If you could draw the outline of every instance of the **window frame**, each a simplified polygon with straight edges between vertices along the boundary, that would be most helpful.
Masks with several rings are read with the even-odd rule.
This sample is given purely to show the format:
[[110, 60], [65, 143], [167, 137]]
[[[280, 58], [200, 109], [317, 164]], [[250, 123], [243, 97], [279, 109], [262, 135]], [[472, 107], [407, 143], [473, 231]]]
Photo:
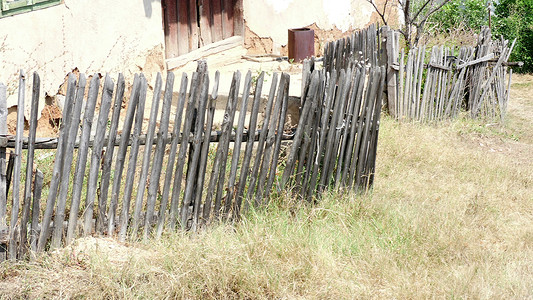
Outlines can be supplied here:
[[57, 5], [62, 3], [62, 0], [14, 0], [13, 2], [9, 2], [6, 0], [0, 0], [0, 18], [33, 11], [53, 6]]

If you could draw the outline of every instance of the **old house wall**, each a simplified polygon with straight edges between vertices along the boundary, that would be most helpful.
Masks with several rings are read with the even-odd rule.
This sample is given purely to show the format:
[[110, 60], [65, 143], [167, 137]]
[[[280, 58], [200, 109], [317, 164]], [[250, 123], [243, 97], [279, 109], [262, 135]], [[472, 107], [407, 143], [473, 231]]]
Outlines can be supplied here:
[[312, 27], [315, 31], [315, 52], [321, 51], [323, 43], [342, 37], [348, 31], [352, 29], [360, 29], [377, 20], [373, 7], [366, 0], [248, 0], [243, 0], [244, 14], [246, 29], [246, 46], [254, 53], [266, 52], [276, 54], [286, 55], [287, 51], [286, 47], [288, 40], [288, 28]]
[[[145, 0], [141, 1], [123, 0], [93, 0], [89, 1], [71, 0], [64, 0], [60, 5], [8, 17], [0, 18], [0, 81], [8, 85], [8, 106], [16, 105], [16, 94], [18, 69], [26, 70], [28, 84], [27, 95], [30, 95], [31, 75], [33, 71], [38, 71], [41, 76], [41, 98], [47, 95], [52, 97], [59, 93], [67, 73], [76, 69], [88, 75], [98, 72], [103, 73], [109, 72], [116, 78], [117, 72], [123, 72], [126, 77], [131, 79], [136, 71], [161, 71], [164, 67], [164, 37], [161, 4], [161, 0]], [[40, 101], [43, 107], [45, 101]], [[29, 111], [28, 104], [25, 110]]]

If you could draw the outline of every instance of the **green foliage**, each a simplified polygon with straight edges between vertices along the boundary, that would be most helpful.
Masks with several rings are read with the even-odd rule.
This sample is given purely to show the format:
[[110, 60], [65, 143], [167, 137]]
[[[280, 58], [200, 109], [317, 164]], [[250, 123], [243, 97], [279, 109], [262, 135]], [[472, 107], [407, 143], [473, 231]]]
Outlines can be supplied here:
[[489, 25], [488, 18], [488, 7], [491, 2], [494, 7], [492, 18], [492, 24], [493, 35], [497, 37], [501, 35], [512, 42], [516, 37], [517, 41], [510, 58], [511, 61], [520, 61], [524, 62], [524, 66], [515, 71], [522, 72], [533, 72], [533, 13], [533, 0], [502, 0], [498, 1], [482, 0], [452, 0], [429, 18], [428, 22], [433, 25], [430, 31], [437, 33], [448, 33], [452, 32], [454, 28], [463, 28], [472, 30], [478, 32], [482, 25]]
[[531, 13], [533, 10], [533, 0], [500, 0], [499, 4], [496, 5], [496, 9], [495, 11], [497, 18], [494, 23], [494, 27], [493, 29], [496, 34], [500, 34], [511, 41], [517, 39], [515, 47], [510, 58], [511, 61], [524, 61], [524, 66], [516, 71], [523, 72], [533, 72], [533, 14]]
[[480, 27], [488, 24], [488, 17], [487, 0], [452, 0], [431, 16], [429, 20], [434, 26], [433, 30], [437, 32], [447, 32], [454, 28], [461, 26], [479, 31]]

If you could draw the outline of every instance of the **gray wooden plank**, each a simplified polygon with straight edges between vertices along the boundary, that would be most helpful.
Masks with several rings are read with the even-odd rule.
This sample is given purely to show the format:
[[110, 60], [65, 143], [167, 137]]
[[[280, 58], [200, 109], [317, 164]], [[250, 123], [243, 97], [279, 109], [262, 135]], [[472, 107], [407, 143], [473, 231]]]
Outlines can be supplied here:
[[278, 73], [274, 73], [272, 78], [272, 82], [265, 111], [265, 117], [262, 125], [257, 148], [256, 156], [254, 160], [254, 165], [251, 172], [250, 176], [250, 180], [248, 189], [246, 199], [244, 210], [247, 210], [251, 204], [251, 200], [255, 192], [255, 188], [258, 174], [264, 149], [264, 146], [268, 132], [268, 128], [272, 112], [273, 103], [274, 103], [276, 89], [278, 84]]
[[319, 77], [320, 82], [318, 91], [316, 97], [317, 104], [311, 113], [314, 121], [309, 124], [310, 140], [309, 151], [306, 158], [307, 162], [306, 168], [303, 177], [302, 189], [301, 196], [309, 202], [313, 200], [315, 188], [314, 184], [311, 180], [315, 162], [317, 158], [316, 154], [318, 151], [319, 129], [322, 116], [322, 106], [325, 102], [326, 75], [324, 70], [320, 70]]
[[[8, 239], [7, 212], [7, 194], [8, 186], [7, 188], [6, 163], [6, 148], [0, 146], [0, 263], [6, 259], [6, 251]], [[0, 83], [0, 135], [7, 135], [8, 131], [7, 122], [7, 116], [8, 112], [7, 107], [7, 87], [2, 83]]]
[[[133, 188], [139, 150], [140, 145], [139, 138], [141, 132], [144, 119], [144, 113], [148, 84], [146, 79], [142, 73], [140, 76], [140, 83], [139, 94], [135, 116], [135, 123], [133, 129], [132, 142], [128, 164], [128, 168], [124, 184], [125, 186], [123, 197], [120, 224], [119, 241], [124, 241], [126, 237], [130, 215], [130, 204], [132, 197]], [[112, 236], [115, 230], [110, 221], [108, 227], [108, 235]], [[133, 225], [132, 232], [132, 236], [136, 237], [136, 227]]]
[[[65, 218], [66, 203], [69, 189], [71, 166], [73, 159], [74, 143], [79, 130], [79, 126], [81, 110], [80, 98], [77, 93], [75, 105], [64, 158], [62, 178], [59, 189], [59, 197], [54, 220], [54, 230], [52, 234], [52, 238], [50, 247], [53, 249], [60, 247], [63, 236], [63, 222]], [[82, 133], [80, 139], [80, 147], [78, 151], [78, 156], [75, 177], [81, 185], [84, 177], [88, 152], [88, 143], [90, 136], [94, 115], [100, 84], [99, 74], [94, 74], [90, 84], [88, 95], [83, 117]], [[86, 203], [93, 200], [86, 199]]]
[[325, 94], [322, 98], [326, 100], [324, 106], [320, 106], [323, 111], [321, 112], [321, 116], [319, 134], [319, 139], [317, 147], [317, 150], [314, 162], [313, 171], [310, 181], [310, 189], [315, 190], [319, 172], [319, 167], [322, 165], [323, 157], [325, 153], [325, 146], [327, 135], [329, 128], [329, 119], [331, 114], [331, 110], [333, 103], [336, 84], [337, 78], [337, 73], [335, 70], [330, 73], [326, 73], [325, 79], [326, 81], [326, 85], [324, 89]]
[[173, 88], [175, 78], [173, 72], [168, 72], [166, 81], [164, 98], [162, 106], [162, 110], [159, 129], [157, 136], [158, 137], [157, 142], [152, 170], [150, 177], [150, 181], [148, 189], [147, 202], [147, 211], [146, 215], [149, 217], [145, 218], [145, 237], [147, 234], [149, 229], [151, 229], [150, 217], [153, 216], [155, 208], [157, 194], [160, 183], [160, 179], [165, 151], [166, 146], [166, 142], [162, 137], [167, 136], [171, 109]]
[[[361, 90], [361, 106], [358, 114], [357, 115], [357, 129], [354, 148], [352, 155], [352, 160], [350, 165], [349, 174], [348, 188], [353, 188], [356, 183], [357, 179], [357, 167], [363, 162], [359, 158], [359, 153], [361, 152], [361, 148], [364, 122], [366, 113], [369, 108], [368, 108], [370, 100], [370, 83], [369, 83], [372, 79], [372, 73], [370, 69], [370, 72], [364, 75], [362, 81], [364, 87], [366, 82], [366, 86], [364, 90]], [[403, 109], [402, 107], [402, 112], [404, 112]], [[357, 185], [355, 188], [357, 189]]]
[[373, 68], [370, 75], [369, 82], [370, 86], [366, 88], [369, 89], [368, 97], [369, 97], [365, 113], [364, 124], [364, 128], [362, 134], [361, 144], [361, 148], [359, 154], [356, 172], [356, 191], [363, 187], [362, 186], [364, 178], [362, 178], [367, 156], [368, 147], [371, 125], [371, 120], [373, 109], [376, 104], [377, 99], [376, 99], [380, 81], [379, 79], [380, 74], [378, 68]]
[[[155, 130], [157, 122], [157, 118], [161, 96], [162, 82], [161, 74], [158, 72], [157, 74], [151, 106], [146, 138], [147, 138], [147, 142], [144, 148], [141, 170], [139, 176], [139, 181], [136, 192], [136, 196], [134, 205], [132, 229], [132, 236], [135, 237], [139, 227], [142, 223], [141, 218], [144, 196], [147, 184], [148, 174], [151, 164], [152, 145], [155, 134]], [[145, 219], [150, 219], [151, 215], [146, 214]], [[152, 214], [153, 216], [153, 207], [152, 209]]]
[[37, 246], [37, 251], [42, 251], [44, 250], [50, 234], [50, 225], [53, 212], [57, 196], [59, 184], [61, 180], [62, 170], [64, 158], [63, 158], [70, 128], [70, 124], [72, 119], [72, 113], [75, 100], [76, 80], [75, 76], [71, 73], [68, 77], [68, 81], [66, 97], [62, 117], [63, 122], [61, 123], [60, 130], [60, 135], [57, 144], [57, 149], [56, 156], [52, 173], [52, 177], [49, 189], [44, 215], [43, 214], [41, 229]]
[[340, 117], [340, 112], [342, 104], [345, 85], [346, 79], [346, 73], [344, 69], [340, 69], [340, 74], [338, 78], [338, 87], [335, 96], [334, 108], [327, 135], [325, 147], [324, 161], [321, 174], [319, 190], [321, 191], [328, 187], [331, 179], [330, 177], [331, 171], [335, 166], [331, 164], [332, 158], [336, 156], [334, 146], [336, 140], [335, 137], [337, 131], [337, 127], [338, 121]]
[[110, 203], [107, 215], [108, 221], [108, 234], [111, 234], [115, 227], [115, 220], [119, 197], [122, 184], [122, 175], [124, 168], [125, 161], [128, 148], [128, 144], [130, 141], [130, 135], [134, 119], [135, 112], [138, 105], [142, 78], [136, 74], [135, 74], [132, 89], [124, 122], [122, 132], [122, 136], [116, 158], [114, 176]]
[[30, 240], [31, 251], [37, 251], [37, 246], [38, 236], [40, 228], [39, 229], [40, 211], [40, 203], [42, 192], [43, 183], [44, 177], [43, 173], [38, 168], [35, 173], [35, 178], [33, 184], [33, 200], [31, 221]]
[[205, 222], [209, 221], [210, 216], [212, 209], [212, 204], [213, 196], [215, 196], [216, 190], [216, 186], [218, 186], [219, 175], [221, 168], [222, 160], [228, 159], [224, 155], [224, 148], [227, 148], [225, 141], [226, 137], [231, 134], [231, 130], [233, 119], [231, 116], [235, 110], [235, 106], [233, 94], [235, 90], [235, 87], [238, 76], [240, 80], [240, 73], [235, 72], [233, 75], [229, 96], [226, 104], [224, 120], [222, 124], [222, 134], [218, 144], [208, 185], [206, 198], [204, 204], [202, 215]]
[[353, 178], [353, 173], [351, 170], [352, 161], [353, 162], [357, 160], [357, 156], [354, 155], [355, 143], [359, 126], [360, 115], [361, 107], [363, 100], [363, 96], [364, 86], [366, 75], [366, 68], [359, 68], [356, 72], [357, 87], [355, 95], [353, 110], [351, 113], [351, 120], [349, 121], [350, 127], [350, 131], [348, 143], [348, 148], [346, 149], [344, 170], [343, 171], [345, 178], [343, 184], [346, 186], [351, 187], [351, 183]]
[[[199, 96], [198, 100], [194, 100], [198, 103], [198, 111], [194, 128], [194, 136], [191, 142], [191, 148], [192, 150], [190, 163], [187, 171], [190, 176], [187, 177], [182, 204], [180, 212], [180, 222], [182, 229], [188, 228], [189, 213], [195, 191], [194, 190], [197, 183], [197, 176], [198, 162], [200, 158], [201, 150], [200, 144], [202, 140], [202, 136], [205, 129], [204, 129], [208, 96], [209, 82], [209, 78], [207, 72], [199, 74], [204, 78], [200, 79], [201, 84]], [[210, 132], [210, 128], [206, 130]]]
[[24, 125], [24, 112], [25, 90], [25, 82], [26, 80], [24, 72], [20, 69], [19, 78], [19, 87], [18, 92], [17, 113], [16, 142], [15, 155], [14, 174], [13, 187], [13, 197], [9, 235], [9, 247], [8, 251], [9, 259], [16, 259], [17, 251], [17, 244], [15, 234], [15, 228], [17, 224], [19, 216], [20, 203], [19, 198], [21, 165], [22, 145], [22, 140]]
[[[205, 132], [202, 144], [201, 155], [199, 165], [199, 170], [198, 172], [199, 176], [197, 186], [197, 191], [203, 191], [206, 172], [209, 149], [212, 131], [209, 129], [211, 129], [213, 125], [216, 103], [215, 102], [218, 95], [218, 89], [220, 77], [219, 71], [216, 71], [215, 76], [215, 80], [210, 98], [208, 110], [208, 114], [205, 128], [210, 130]], [[196, 232], [202, 224], [200, 219], [202, 192], [197, 192], [195, 196], [193, 213], [194, 212], [192, 225], [191, 229]]]
[[33, 171], [35, 147], [36, 132], [38, 119], [38, 109], [40, 93], [40, 78], [36, 71], [33, 75], [32, 97], [30, 113], [30, 117], [27, 158], [26, 163], [26, 176], [24, 192], [23, 206], [20, 225], [20, 243], [19, 256], [22, 257], [27, 251], [29, 245], [27, 245], [27, 224], [30, 219], [31, 201], [31, 192], [33, 180]]
[[222, 125], [225, 126], [225, 130], [223, 129], [224, 134], [223, 139], [220, 143], [223, 145], [222, 149], [219, 175], [217, 185], [214, 210], [214, 214], [217, 219], [220, 217], [222, 200], [222, 196], [224, 191], [225, 174], [226, 166], [228, 159], [230, 136], [233, 131], [233, 127], [235, 114], [237, 105], [238, 93], [240, 85], [241, 74], [240, 71], [236, 71], [230, 88], [229, 98], [228, 103], [231, 103], [228, 117], [224, 120], [226, 123]]
[[281, 112], [281, 108], [283, 100], [283, 94], [284, 88], [286, 84], [287, 77], [282, 74], [278, 88], [276, 96], [276, 100], [272, 114], [273, 114], [268, 127], [268, 133], [266, 138], [264, 152], [262, 158], [260, 171], [258, 177], [255, 198], [254, 204], [256, 207], [263, 204], [263, 195], [269, 170], [271, 166], [271, 159], [274, 145], [275, 141], [275, 136], [278, 123], [280, 118]]
[[[110, 183], [111, 171], [117, 133], [125, 88], [125, 82], [123, 74], [119, 73], [116, 87], [116, 91], [113, 106], [113, 111], [110, 124], [102, 168], [102, 174], [100, 182], [100, 188], [96, 226], [96, 232], [100, 234], [104, 233], [106, 219], [107, 215], [106, 216], [109, 189]], [[67, 233], [67, 240], [70, 232], [71, 237], [75, 228], [74, 223], [72, 226], [69, 221], [69, 229]]]
[[[104, 147], [104, 137], [108, 122], [109, 112], [111, 105], [114, 87], [113, 81], [107, 74], [104, 81], [101, 101], [92, 150], [91, 160], [87, 183], [85, 211], [86, 217], [91, 215], [91, 225], [94, 208], [94, 203], [97, 198], [97, 183], [99, 175], [99, 169], [101, 164], [103, 145]], [[80, 198], [72, 197], [68, 228], [67, 229], [66, 245], [68, 244], [75, 238], [77, 225], [80, 202]], [[80, 147], [79, 154], [86, 156], [85, 160], [82, 155], [77, 164], [84, 163], [79, 166], [79, 173], [76, 173], [83, 178], [79, 182], [81, 187], [85, 173], [85, 166], [87, 162], [88, 152], [83, 154], [85, 147]], [[89, 140], [91, 132], [89, 127], [87, 134], [84, 130], [82, 136], [81, 141]], [[83, 136], [84, 132], [88, 137]], [[84, 128], [85, 130], [85, 119], [84, 121]]]
[[[318, 77], [319, 75], [316, 69], [311, 76], [311, 82], [305, 103], [304, 104], [296, 132], [295, 132], [292, 146], [289, 154], [287, 160], [285, 169], [282, 178], [280, 189], [283, 190], [288, 183], [290, 178], [293, 174], [295, 164], [299, 148], [302, 141], [304, 126], [308, 115], [311, 110], [313, 99], [318, 90]], [[341, 70], [341, 74], [345, 71]]]
[[[263, 198], [267, 201], [273, 186], [273, 185], [278, 165], [280, 154], [281, 146], [281, 142], [285, 125], [288, 107], [289, 92], [290, 78], [289, 74], [283, 72], [282, 77], [286, 77], [284, 85], [282, 91], [282, 96], [280, 100], [282, 101], [279, 119], [275, 136], [275, 144], [273, 149], [271, 166], [266, 183], [266, 187], [263, 193]], [[314, 111], [317, 101], [312, 98], [313, 104], [311, 111]]]
[[[247, 110], [250, 91], [251, 87], [251, 71], [248, 71], [245, 78], [243, 92], [241, 99], [241, 105], [239, 111], [239, 115], [238, 124], [236, 130], [234, 146], [230, 171], [227, 188], [227, 193], [225, 197], [224, 214], [224, 219], [228, 219], [227, 218], [230, 212], [230, 210], [233, 205], [233, 200], [237, 186], [235, 185], [237, 173], [238, 164], [240, 159], [241, 146], [244, 128], [245, 119]], [[238, 97], [238, 88], [236, 94]]]
[[196, 96], [199, 92], [200, 87], [199, 85], [200, 77], [198, 73], [194, 72], [191, 79], [191, 83], [186, 112], [185, 119], [181, 136], [182, 138], [180, 145], [176, 167], [174, 174], [174, 179], [173, 186], [170, 209], [170, 230], [175, 230], [178, 221], [179, 207], [179, 198], [181, 190], [185, 160], [188, 148], [193, 119], [194, 112], [196, 104], [197, 96]]
[[[156, 231], [156, 237], [160, 237], [162, 233], [166, 219], [166, 215], [168, 203], [168, 200], [170, 192], [176, 155], [179, 138], [183, 112], [185, 105], [186, 95], [188, 80], [187, 74], [183, 73], [182, 75], [180, 88], [178, 98], [178, 103], [175, 114], [174, 125], [172, 136], [172, 140], [168, 156], [168, 159], [165, 177], [164, 181], [163, 192], [160, 205], [157, 228]], [[172, 87], [167, 88], [167, 90], [172, 90]]]
[[368, 184], [367, 188], [371, 187], [373, 184], [375, 173], [375, 164], [376, 160], [378, 139], [380, 126], [381, 110], [382, 107], [380, 98], [385, 87], [386, 77], [386, 71], [384, 66], [381, 66], [380, 75], [380, 85], [378, 88], [377, 99], [374, 110], [372, 129], [369, 154], [367, 159], [368, 169], [367, 167]]
[[342, 90], [341, 102], [337, 104], [339, 107], [337, 123], [333, 123], [335, 127], [335, 139], [333, 145], [330, 166], [327, 170], [327, 178], [333, 179], [334, 183], [339, 179], [342, 167], [341, 165], [342, 161], [339, 151], [339, 147], [341, 144], [341, 140], [344, 138], [343, 133], [346, 127], [345, 120], [345, 115], [346, 103], [349, 97], [348, 96], [352, 80], [352, 70], [347, 68], [345, 79], [344, 86]]
[[0, 263], [7, 259], [7, 244], [9, 240], [9, 234], [6, 217], [7, 211], [7, 202], [5, 190], [6, 184], [6, 162], [5, 158], [0, 158], [0, 194], [0, 211]]
[[240, 215], [240, 210], [242, 205], [242, 201], [247, 180], [248, 176], [251, 172], [250, 167], [250, 163], [252, 158], [252, 154], [255, 137], [255, 133], [257, 125], [257, 120], [261, 99], [261, 95], [265, 72], [263, 71], [256, 80], [256, 84], [254, 94], [253, 104], [248, 127], [247, 132], [247, 140], [243, 163], [242, 162], [241, 172], [239, 177], [238, 188], [235, 199], [233, 210], [234, 211], [233, 218], [238, 219]]
[[337, 189], [344, 185], [346, 172], [351, 156], [346, 154], [351, 150], [351, 145], [349, 142], [353, 143], [353, 139], [351, 139], [351, 131], [354, 107], [356, 103], [356, 98], [359, 81], [360, 69], [356, 69], [351, 80], [350, 87], [350, 91], [349, 95], [347, 99], [347, 104], [343, 126], [341, 134], [342, 138], [342, 144], [340, 145], [340, 149], [338, 157], [338, 164], [336, 178], [336, 187]]

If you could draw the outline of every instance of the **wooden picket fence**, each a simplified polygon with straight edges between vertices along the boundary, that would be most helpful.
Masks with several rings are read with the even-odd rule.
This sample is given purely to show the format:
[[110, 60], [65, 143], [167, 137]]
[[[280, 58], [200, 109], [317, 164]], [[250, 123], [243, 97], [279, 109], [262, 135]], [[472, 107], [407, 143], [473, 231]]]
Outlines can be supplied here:
[[386, 26], [378, 28], [374, 24], [364, 29], [354, 32], [350, 36], [326, 44], [324, 54], [324, 68], [329, 72], [363, 65], [370, 66], [384, 66], [386, 70], [386, 82], [384, 108], [391, 116], [399, 120], [408, 121], [431, 122], [455, 118], [462, 111], [466, 111], [471, 118], [482, 119], [489, 122], [502, 121], [505, 117], [512, 75], [512, 70], [508, 66], [516, 63], [509, 63], [508, 59], [515, 43], [500, 39], [493, 39], [489, 28], [483, 27], [479, 35], [477, 45], [457, 47], [434, 46], [429, 50], [424, 45], [411, 49], [406, 54], [404, 49], [400, 49], [400, 34]]
[[303, 198], [310, 200], [313, 194], [321, 192], [330, 187], [365, 190], [372, 185], [374, 179], [375, 163], [382, 103], [382, 96], [385, 83], [385, 68], [360, 66], [355, 68], [341, 69], [338, 78], [336, 70], [329, 72], [315, 70], [311, 75], [305, 76], [311, 84], [306, 84], [306, 97], [291, 149], [288, 155], [280, 187], [284, 188], [289, 184], [294, 192]]
[[[271, 193], [293, 192], [295, 197], [309, 201], [316, 200], [324, 189], [351, 187], [364, 190], [372, 184], [373, 179], [385, 70], [381, 68], [354, 67], [330, 73], [323, 70], [307, 70], [299, 122], [295, 132], [286, 132], [284, 128], [288, 104], [289, 74], [273, 74], [262, 125], [257, 123], [264, 81], [264, 72], [255, 80], [247, 73], [240, 93], [241, 72], [234, 72], [221, 131], [212, 131], [215, 106], [218, 95], [219, 72], [210, 84], [206, 63], [200, 63], [197, 72], [181, 77], [174, 121], [169, 122], [174, 88], [174, 73], [168, 72], [162, 96], [163, 80], [159, 73], [154, 88], [148, 124], [143, 125], [148, 83], [142, 74], [135, 76], [123, 118], [121, 114], [126, 84], [121, 74], [115, 84], [109, 75], [101, 81], [97, 73], [88, 81], [84, 75], [69, 74], [59, 138], [37, 138], [37, 111], [40, 89], [39, 75], [34, 72], [32, 98], [28, 137], [23, 137], [26, 75], [20, 74], [16, 136], [7, 135], [6, 87], [0, 83], [0, 260], [24, 258], [33, 253], [61, 247], [82, 236], [103, 235], [116, 237], [120, 240], [159, 237], [164, 231], [183, 230], [196, 230], [214, 221], [238, 220], [244, 210], [252, 206], [259, 208], [267, 204]], [[51, 178], [45, 178], [35, 154], [35, 149], [55, 149], [55, 158]], [[21, 180], [23, 148], [26, 149], [26, 181]], [[288, 148], [282, 147], [282, 140], [292, 140]], [[249, 123], [245, 124], [246, 113], [250, 102]], [[238, 105], [238, 126], [233, 126]], [[14, 149], [7, 160], [6, 148]]]
[[384, 64], [380, 61], [384, 50], [379, 42], [380, 32], [377, 28], [376, 24], [372, 24], [364, 29], [353, 32], [350, 36], [327, 43], [324, 48], [324, 58], [323, 62], [325, 70], [330, 73], [335, 69], [338, 73], [342, 69], [356, 68], [361, 66], [374, 67]]
[[[509, 97], [512, 70], [506, 66], [514, 44], [506, 40], [493, 40], [490, 29], [485, 27], [481, 32], [476, 46], [463, 46], [459, 48], [452, 48], [441, 46], [434, 46], [428, 54], [425, 45], [412, 49], [406, 54], [402, 48], [398, 64], [391, 65], [391, 77], [396, 76], [391, 81], [396, 81], [397, 88], [392, 96], [389, 92], [389, 111], [391, 115], [400, 120], [411, 120], [423, 122], [430, 122], [454, 118], [458, 115], [461, 110], [466, 110], [470, 117], [490, 121], [503, 121]], [[398, 57], [397, 48], [391, 42], [392, 49], [391, 56]]]

